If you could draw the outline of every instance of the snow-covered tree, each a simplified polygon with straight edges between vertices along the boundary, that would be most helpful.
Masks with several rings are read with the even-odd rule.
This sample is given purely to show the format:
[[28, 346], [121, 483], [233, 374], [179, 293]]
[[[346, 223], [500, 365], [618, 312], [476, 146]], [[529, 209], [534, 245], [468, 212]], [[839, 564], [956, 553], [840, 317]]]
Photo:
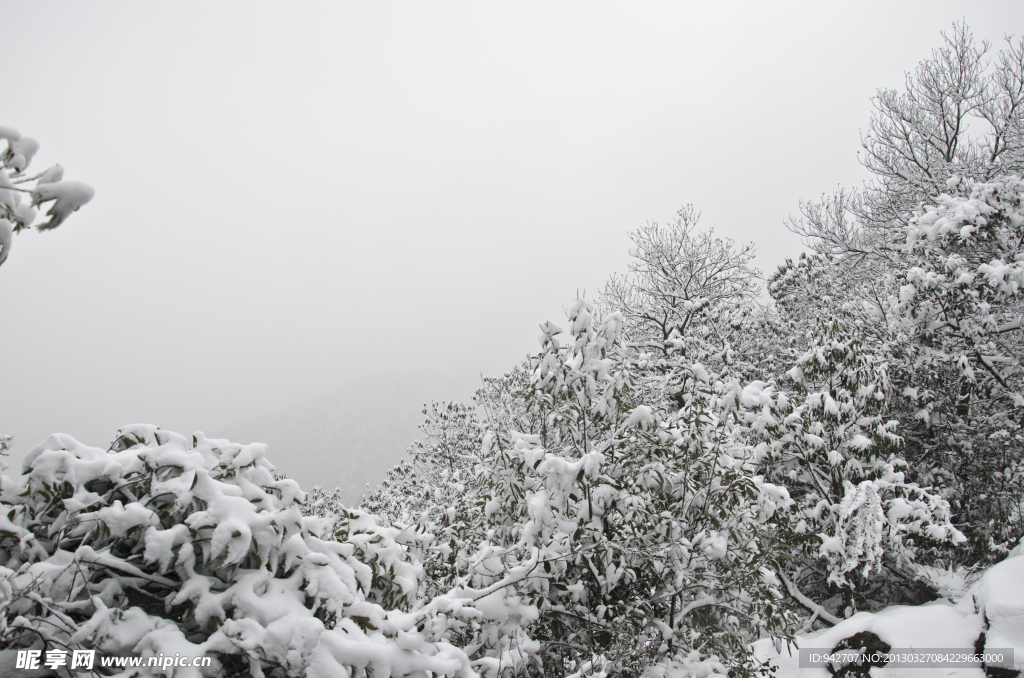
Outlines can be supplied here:
[[63, 180], [64, 168], [58, 164], [36, 174], [28, 174], [28, 168], [40, 145], [35, 139], [23, 136], [15, 129], [8, 127], [0, 127], [0, 138], [6, 142], [6, 147], [0, 153], [0, 265], [8, 258], [13, 242], [13, 235], [32, 226], [37, 221], [38, 207], [51, 203], [45, 216], [50, 218], [37, 225], [37, 230], [44, 231], [58, 227], [75, 211], [92, 199], [94, 192], [92, 187], [81, 182]]
[[789, 487], [792, 499], [793, 558], [787, 572], [793, 579], [788, 584], [794, 597], [828, 602], [827, 607], [847, 616], [858, 607], [879, 607], [896, 601], [914, 602], [913, 563], [919, 546], [945, 542], [957, 544], [965, 539], [951, 523], [949, 505], [941, 495], [908, 480], [908, 464], [900, 455], [903, 441], [896, 420], [888, 418], [891, 390], [885, 349], [833, 318], [819, 322], [809, 348], [786, 375], [794, 390], [788, 393], [768, 384], [755, 400], [752, 396], [741, 416], [749, 428], [749, 439], [763, 449], [766, 478]]
[[401, 529], [411, 529], [430, 536], [419, 553], [427, 572], [426, 595], [436, 595], [457, 586], [465, 570], [465, 563], [476, 543], [471, 536], [478, 521], [476, 503], [479, 487], [476, 471], [484, 429], [474, 406], [453, 402], [435, 403], [422, 411], [426, 418], [420, 428], [424, 435], [409, 449], [409, 456], [388, 473], [386, 480], [363, 501], [362, 508]]
[[601, 299], [610, 312], [620, 312], [624, 319], [624, 333], [630, 345], [641, 354], [648, 354], [650, 367], [665, 366], [663, 361], [671, 359], [702, 363], [712, 369], [743, 373], [748, 352], [758, 350], [750, 346], [751, 325], [762, 327], [766, 321], [756, 300], [759, 286], [759, 273], [752, 265], [754, 253], [752, 244], [739, 245], [730, 239], [716, 237], [712, 229], [702, 230], [698, 225], [700, 216], [691, 205], [681, 209], [668, 225], [648, 224], [630, 234], [633, 244], [628, 275], [611, 277], [602, 292]]
[[951, 34], [942, 33], [944, 44], [907, 75], [904, 90], [880, 89], [873, 99], [875, 109], [863, 138], [861, 161], [873, 176], [862, 191], [841, 190], [820, 200], [801, 203], [801, 217], [790, 222], [790, 228], [805, 237], [805, 243], [816, 251], [839, 256], [839, 263], [857, 262], [863, 275], [865, 265], [882, 266], [896, 256], [904, 240], [904, 229], [921, 202], [930, 203], [951, 190], [946, 182], [954, 176], [985, 183], [999, 176], [1024, 174], [1024, 39], [1008, 38], [1006, 47], [988, 59], [989, 43], [977, 44], [966, 23], [954, 24]]
[[[569, 330], [544, 323], [541, 352], [531, 358], [529, 372], [517, 371], [486, 386], [476, 398], [484, 435], [475, 459], [475, 505], [466, 515], [459, 539], [429, 552], [452, 563], [452, 570], [479, 589], [516, 578], [502, 598], [500, 627], [470, 629], [461, 645], [486, 651], [490, 670], [529, 669], [555, 675], [598, 662], [633, 674], [655, 661], [673, 657], [691, 664], [728, 665], [740, 673], [753, 670], [747, 644], [764, 634], [785, 635], [793, 621], [777, 576], [778, 524], [789, 504], [785, 489], [762, 481], [753, 449], [734, 436], [735, 420], [718, 415], [722, 404], [702, 367], [692, 370], [677, 394], [683, 407], [643, 402], [644, 393], [633, 381], [632, 353], [621, 342], [623, 318], [613, 313], [600, 320], [596, 306], [580, 299], [569, 309]], [[428, 523], [429, 532], [445, 530], [444, 519]]]
[[907, 228], [906, 267], [897, 280], [899, 291], [891, 303], [897, 323], [895, 333], [907, 353], [899, 383], [908, 411], [906, 421], [914, 436], [914, 453], [922, 474], [935, 483], [945, 485], [980, 559], [989, 547], [995, 556], [1018, 543], [1024, 534], [1021, 510], [1024, 492], [1020, 431], [1024, 405], [1024, 301], [1021, 294], [1024, 281], [1024, 183], [1016, 176], [991, 183], [968, 183], [961, 189], [967, 196], [942, 196], [936, 204], [919, 209]]
[[874, 177], [862, 191], [842, 190], [817, 202], [801, 203], [802, 216], [789, 224], [817, 254], [783, 266], [773, 278], [770, 288], [784, 322], [793, 330], [788, 343], [800, 350], [821, 309], [884, 348], [893, 392], [886, 402], [887, 416], [900, 422], [908, 477], [925, 486], [935, 486], [951, 503], [954, 521], [970, 539], [970, 549], [934, 550], [930, 557], [973, 563], [999, 557], [1024, 535], [1020, 514], [1021, 488], [1016, 438], [1021, 422], [1017, 403], [1021, 305], [1011, 276], [1019, 247], [1015, 182], [1024, 168], [1024, 40], [1010, 38], [1002, 50], [992, 55], [988, 44], [977, 44], [966, 25], [957, 23], [940, 48], [908, 75], [903, 91], [881, 90], [874, 100], [876, 109], [864, 138], [862, 160]]
[[[292, 676], [336, 676], [364, 670], [376, 675], [474, 675], [466, 654], [443, 641], [448, 619], [479, 615], [468, 598], [447, 597], [425, 603], [417, 593], [425, 574], [401, 542], [415, 540], [355, 509], [321, 519], [300, 514], [301, 491], [294, 481], [274, 478], [262, 444], [240, 445], [195, 435], [192, 440], [149, 426], [124, 427], [109, 450], [88, 447], [63, 434], [53, 435], [25, 457], [23, 478], [5, 477], [0, 502], [0, 647], [7, 651], [26, 648], [52, 650], [93, 649], [102, 654], [215, 656], [211, 675]], [[199, 676], [199, 668], [176, 667], [174, 676]]]
[[433, 403], [422, 411], [426, 421], [419, 427], [424, 436], [415, 442], [409, 450], [407, 458], [389, 472], [381, 486], [364, 500], [363, 507], [381, 517], [396, 523], [435, 522], [442, 518], [452, 523], [452, 517], [448, 515], [448, 508], [471, 494], [476, 482], [472, 466], [476, 462], [483, 434], [478, 417], [472, 406], [447, 401]]
[[932, 51], [931, 58], [920, 62], [914, 72], [907, 74], [904, 90], [882, 89], [874, 98], [875, 111], [863, 140], [863, 163], [875, 177], [857, 206], [860, 217], [875, 230], [889, 233], [882, 242], [900, 245], [903, 237], [899, 227], [923, 200], [933, 200], [948, 191], [947, 180], [954, 175], [985, 183], [1000, 175], [1024, 173], [1024, 39], [1008, 38], [1006, 48], [997, 53], [994, 60], [987, 59], [990, 43], [977, 44], [967, 25], [963, 22], [953, 25], [952, 34], [943, 33], [944, 45]]
[[904, 246], [895, 251], [882, 278], [858, 285], [835, 261], [841, 257], [818, 253], [787, 264], [776, 273], [770, 288], [785, 322], [796, 331], [789, 341], [797, 345], [805, 344], [822, 309], [863, 336], [885, 360], [892, 393], [885, 400], [886, 417], [899, 421], [908, 477], [925, 486], [933, 486], [951, 503], [954, 521], [969, 539], [971, 548], [939, 549], [932, 556], [971, 564], [1000, 557], [1024, 536], [1020, 507], [1024, 497], [1019, 440], [1024, 387], [1020, 365], [1024, 336], [1024, 306], [1019, 291], [1021, 240], [1024, 235], [1021, 180], [1008, 176], [984, 184], [953, 176], [948, 181], [950, 193], [919, 207], [902, 228]]

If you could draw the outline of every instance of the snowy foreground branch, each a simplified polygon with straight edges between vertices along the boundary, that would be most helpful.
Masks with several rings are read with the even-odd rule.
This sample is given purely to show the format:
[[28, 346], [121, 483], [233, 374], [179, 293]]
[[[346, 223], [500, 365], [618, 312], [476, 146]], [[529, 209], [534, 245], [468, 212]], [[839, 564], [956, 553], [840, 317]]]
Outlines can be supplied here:
[[787, 577], [783, 574], [781, 577], [789, 593], [802, 605], [814, 614], [815, 617], [819, 617], [834, 625], [843, 621], [829, 612], [824, 608], [800, 592], [794, 583]]
[[[394, 612], [415, 605], [423, 571], [394, 540], [399, 530], [381, 527], [368, 515], [354, 510], [332, 535], [333, 521], [303, 516], [298, 509], [303, 494], [293, 480], [275, 480], [261, 444], [239, 445], [195, 435], [191, 445], [184, 437], [146, 425], [122, 428], [110, 451], [88, 447], [65, 435], [53, 435], [26, 457], [23, 478], [3, 477], [0, 513], [0, 647], [15, 649], [50, 647], [94, 649], [109, 655], [214, 655], [220, 673], [245, 665], [255, 675], [339, 676], [364, 667], [379, 675], [406, 675], [422, 672], [466, 678], [476, 675], [465, 652], [444, 641], [445, 624], [435, 610], [462, 607], [464, 619], [481, 616], [471, 605], [487, 591], [471, 592], [456, 604], [439, 602], [420, 615]], [[198, 669], [177, 667], [175, 676], [199, 676]], [[405, 617], [414, 623], [394, 624]]]
[[[16, 129], [0, 126], [0, 140], [6, 141], [6, 148], [0, 151], [0, 266], [8, 258], [13, 240], [13, 235], [24, 229], [31, 228], [36, 221], [39, 207], [50, 202], [46, 221], [35, 225], [39, 231], [51, 230], [61, 225], [69, 216], [91, 200], [94, 195], [94, 189], [86, 183], [63, 180], [64, 168], [58, 164], [34, 175], [27, 174], [27, 170], [39, 148], [39, 143], [34, 139], [22, 136]], [[29, 202], [23, 202], [23, 198], [28, 198]]]

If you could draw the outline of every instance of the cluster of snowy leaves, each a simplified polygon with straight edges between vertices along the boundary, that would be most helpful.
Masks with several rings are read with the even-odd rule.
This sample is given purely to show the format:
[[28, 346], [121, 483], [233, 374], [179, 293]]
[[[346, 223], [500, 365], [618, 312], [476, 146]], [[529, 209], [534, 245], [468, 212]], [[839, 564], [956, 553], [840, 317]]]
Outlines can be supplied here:
[[893, 281], [885, 278], [868, 280], [852, 274], [848, 267], [831, 255], [808, 255], [805, 251], [796, 260], [789, 259], [777, 269], [768, 281], [768, 291], [774, 301], [779, 323], [784, 326], [780, 340], [774, 341], [778, 355], [787, 357], [785, 369], [774, 375], [778, 380], [807, 351], [821, 327], [821, 322], [830, 318], [843, 320], [843, 324], [877, 342], [884, 341], [885, 317], [874, 302], [880, 296], [884, 299], [892, 288]]
[[16, 129], [0, 126], [0, 138], [6, 142], [6, 148], [0, 151], [0, 265], [8, 258], [12, 244], [13, 234], [31, 227], [37, 220], [38, 208], [49, 203], [49, 208], [45, 216], [49, 218], [36, 226], [40, 231], [53, 229], [62, 224], [70, 215], [92, 199], [95, 189], [82, 182], [63, 180], [64, 168], [58, 164], [36, 174], [28, 174], [28, 168], [39, 148], [39, 142], [32, 138], [23, 136]]
[[[464, 652], [436, 637], [448, 632], [437, 611], [453, 617], [480, 615], [468, 602], [449, 597], [426, 606], [417, 593], [424, 573], [402, 542], [409, 537], [357, 510], [322, 518], [301, 515], [302, 492], [294, 481], [274, 478], [262, 444], [239, 445], [195, 435], [191, 442], [176, 434], [141, 425], [122, 428], [110, 450], [88, 447], [65, 435], [52, 435], [26, 457], [21, 478], [4, 477], [0, 499], [0, 645], [10, 651], [27, 648], [95, 649], [102, 654], [214, 656], [217, 660], [209, 675], [296, 676], [336, 676], [367, 669], [376, 675], [475, 675]], [[199, 668], [175, 667], [174, 676], [198, 675]]]

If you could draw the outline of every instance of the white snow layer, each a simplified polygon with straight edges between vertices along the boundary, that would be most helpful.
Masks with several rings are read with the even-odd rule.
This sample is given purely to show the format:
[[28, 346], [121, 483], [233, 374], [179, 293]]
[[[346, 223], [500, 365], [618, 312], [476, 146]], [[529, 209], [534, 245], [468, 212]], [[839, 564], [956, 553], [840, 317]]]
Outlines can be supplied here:
[[[981, 578], [956, 604], [943, 600], [919, 606], [893, 606], [876, 613], [860, 612], [829, 629], [797, 637], [796, 648], [776, 651], [770, 639], [763, 639], [754, 644], [759, 660], [769, 660], [778, 667], [777, 678], [830, 678], [826, 668], [800, 668], [797, 647], [832, 650], [842, 640], [863, 631], [872, 632], [893, 648], [943, 648], [974, 649], [977, 640], [984, 632], [986, 649], [1012, 648], [1014, 652], [1014, 669], [1024, 671], [1024, 558], [1018, 546], [1008, 559], [990, 568]], [[876, 678], [940, 676], [982, 678], [986, 673], [980, 668], [936, 667], [932, 668], [885, 666], [871, 669], [871, 675]]]
[[47, 213], [51, 220], [38, 226], [39, 230], [47, 230], [55, 228], [65, 221], [71, 214], [90, 201], [94, 195], [94, 189], [86, 183], [72, 181], [38, 184], [32, 192], [33, 205], [37, 205], [51, 201], [55, 201]]

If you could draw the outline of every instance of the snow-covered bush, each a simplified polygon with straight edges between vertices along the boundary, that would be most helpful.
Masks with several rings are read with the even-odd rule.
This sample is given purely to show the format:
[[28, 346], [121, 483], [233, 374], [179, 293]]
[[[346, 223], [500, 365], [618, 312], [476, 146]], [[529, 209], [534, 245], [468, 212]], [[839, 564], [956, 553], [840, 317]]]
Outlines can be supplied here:
[[[514, 587], [503, 595], [501, 623], [466, 637], [465, 646], [489, 650], [492, 670], [521, 667], [551, 675], [568, 673], [599, 655], [606, 666], [632, 674], [658, 661], [721, 662], [742, 673], [752, 670], [747, 645], [764, 634], [784, 636], [793, 620], [777, 577], [778, 520], [789, 503], [786, 491], [759, 478], [753, 449], [737, 441], [729, 421], [718, 414], [719, 404], [701, 369], [691, 373], [678, 410], [640, 400], [620, 338], [622, 317], [614, 314], [600, 321], [594, 305], [580, 300], [570, 308], [566, 333], [552, 323], [543, 324], [542, 350], [530, 359], [530, 379], [508, 381], [521, 389], [517, 396], [478, 395], [486, 432], [476, 461], [477, 503], [456, 552], [439, 552], [478, 589], [515, 577]], [[507, 612], [515, 600], [519, 614]]]
[[64, 170], [59, 164], [33, 175], [27, 174], [28, 167], [40, 147], [35, 139], [23, 136], [15, 129], [8, 127], [0, 127], [0, 138], [6, 142], [6, 147], [0, 153], [0, 265], [7, 259], [12, 245], [13, 235], [32, 226], [37, 218], [39, 206], [51, 203], [46, 214], [49, 219], [37, 225], [38, 231], [48, 230], [58, 227], [75, 211], [91, 200], [94, 194], [93, 188], [86, 184], [74, 181], [63, 181]]
[[907, 424], [914, 426], [921, 441], [921, 474], [944, 486], [975, 547], [974, 560], [1003, 554], [1024, 535], [1019, 506], [1024, 494], [1024, 462], [1021, 433], [1024, 382], [1021, 361], [1024, 356], [1024, 247], [1024, 182], [1013, 176], [998, 181], [964, 186], [960, 179], [950, 179], [950, 188], [959, 187], [966, 196], [942, 196], [936, 204], [922, 208], [907, 228], [906, 268], [899, 278], [899, 295], [891, 300], [896, 334], [907, 351], [900, 383], [908, 411]]
[[[425, 593], [429, 596], [437, 595], [459, 585], [466, 570], [459, 565], [476, 546], [479, 483], [476, 468], [484, 432], [476, 407], [456, 402], [436, 402], [422, 412], [426, 418], [420, 428], [424, 435], [409, 450], [410, 457], [391, 470], [382, 485], [364, 500], [361, 507], [402, 530], [410, 529], [424, 536], [417, 546], [416, 554], [420, 557], [426, 571]], [[502, 379], [488, 378], [476, 398], [478, 403]]]
[[761, 441], [766, 476], [774, 482], [787, 484], [793, 499], [793, 544], [796, 568], [788, 568], [795, 581], [791, 586], [813, 589], [812, 599], [826, 600], [829, 585], [843, 595], [831, 606], [847, 616], [859, 605], [879, 606], [912, 592], [906, 583], [914, 578], [912, 566], [919, 544], [964, 542], [964, 537], [951, 523], [948, 503], [938, 494], [907, 480], [908, 465], [899, 455], [902, 444], [897, 421], [887, 417], [891, 394], [886, 357], [871, 349], [865, 337], [834, 320], [820, 321], [808, 349], [786, 375], [795, 390], [787, 394], [768, 384], [760, 393], [748, 395], [744, 417], [751, 441]]
[[[209, 675], [296, 676], [337, 676], [365, 668], [375, 675], [474, 675], [465, 653], [440, 640], [449, 616], [480, 614], [451, 597], [425, 605], [418, 594], [424, 571], [400, 543], [406, 536], [391, 528], [379, 526], [371, 515], [355, 510], [322, 519], [300, 514], [303, 493], [294, 481], [274, 478], [262, 444], [240, 445], [196, 435], [190, 441], [176, 434], [141, 425], [122, 428], [110, 450], [88, 447], [63, 434], [51, 436], [24, 459], [24, 477], [4, 477], [0, 499], [0, 646], [10, 651], [22, 648], [87, 648], [114, 655], [212, 655], [217, 659]], [[174, 676], [198, 675], [199, 669], [176, 667]]]
[[770, 286], [785, 321], [796, 329], [810, 329], [814, 315], [824, 310], [855, 332], [887, 368], [888, 394], [878, 404], [885, 419], [899, 421], [904, 476], [922, 486], [930, 486], [950, 503], [952, 520], [968, 538], [968, 546], [955, 549], [936, 547], [917, 552], [944, 567], [953, 562], [968, 566], [997, 560], [1024, 535], [1019, 506], [1024, 493], [1024, 460], [1020, 453], [1024, 376], [1020, 369], [1024, 340], [1024, 299], [1021, 295], [1024, 219], [1022, 181], [1012, 176], [981, 184], [956, 175], [943, 184], [947, 192], [923, 204], [892, 231], [903, 235], [904, 246], [890, 253], [876, 280], [868, 281], [851, 273], [867, 254], [863, 250], [811, 256], [781, 268]]
[[569, 310], [569, 329], [562, 339], [559, 328], [545, 324], [542, 351], [534, 360], [535, 380], [530, 404], [544, 415], [544, 428], [534, 434], [494, 439], [503, 463], [490, 463], [492, 521], [505, 523], [495, 534], [507, 542], [528, 540], [562, 559], [551, 570], [564, 571], [563, 580], [583, 584], [566, 591], [548, 588], [538, 603], [550, 624], [584, 647], [595, 647], [625, 666], [642, 666], [663, 657], [687, 657], [695, 650], [705, 657], [714, 656], [739, 672], [748, 670], [746, 644], [761, 634], [786, 635], [790, 621], [777, 576], [778, 520], [785, 520], [789, 499], [785, 489], [762, 481], [753, 449], [739, 439], [702, 367], [693, 367], [670, 407], [640, 399], [628, 352], [618, 343], [623, 319], [614, 313], [599, 321], [594, 307], [581, 300]]
[[[622, 341], [623, 318], [615, 313], [601, 319], [595, 306], [581, 299], [570, 308], [567, 332], [551, 323], [542, 324], [541, 351], [505, 377], [486, 379], [471, 408], [449, 404], [432, 408], [411, 462], [398, 467], [366, 505], [398, 517], [398, 525], [434, 540], [421, 548], [426, 569], [454, 587], [508, 587], [477, 603], [485, 617], [448, 638], [467, 649], [476, 666], [489, 673], [524, 671], [554, 675], [585, 671], [638, 673], [666, 666], [728, 667], [740, 675], [753, 670], [748, 644], [762, 635], [786, 636], [795, 620], [785, 601], [776, 559], [789, 503], [786, 489], [763, 481], [755, 450], [738, 439], [739, 419], [728, 415], [732, 402], [699, 365], [678, 379], [668, 408], [659, 389], [635, 383], [635, 374], [645, 374]], [[400, 507], [408, 496], [410, 511]]]

